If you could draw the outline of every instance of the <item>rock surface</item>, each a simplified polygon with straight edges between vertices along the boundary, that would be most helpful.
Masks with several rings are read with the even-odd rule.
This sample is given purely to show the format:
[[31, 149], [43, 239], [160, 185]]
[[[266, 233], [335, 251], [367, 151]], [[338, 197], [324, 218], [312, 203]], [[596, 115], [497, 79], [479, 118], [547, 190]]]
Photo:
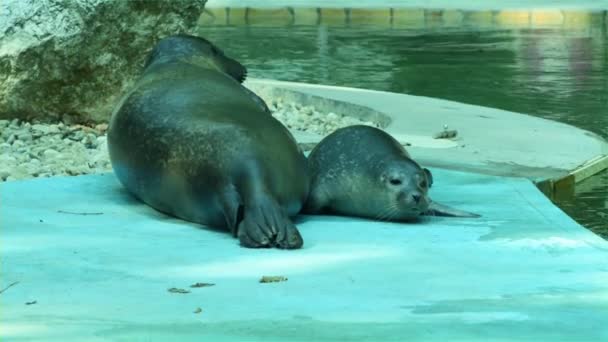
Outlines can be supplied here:
[[167, 35], [193, 30], [207, 0], [1, 0], [0, 5], [0, 118], [41, 119], [61, 119], [76, 122], [99, 122], [108, 120], [115, 102], [139, 72], [146, 54], [158, 39]]

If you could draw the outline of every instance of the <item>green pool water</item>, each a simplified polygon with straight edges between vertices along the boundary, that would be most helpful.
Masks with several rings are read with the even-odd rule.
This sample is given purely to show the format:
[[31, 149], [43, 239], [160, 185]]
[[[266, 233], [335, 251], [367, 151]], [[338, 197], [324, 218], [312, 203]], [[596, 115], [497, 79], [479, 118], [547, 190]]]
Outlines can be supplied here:
[[[464, 20], [458, 25], [429, 24], [410, 28], [396, 27], [390, 24], [377, 25], [325, 24], [305, 25], [201, 25], [199, 33], [221, 46], [226, 52], [246, 65], [251, 76], [291, 81], [357, 87], [434, 97], [519, 112], [568, 123], [608, 138], [608, 22], [606, 12], [579, 13], [579, 20], [569, 26], [562, 23], [536, 25], [506, 20], [489, 22], [479, 25]], [[575, 194], [571, 197], [556, 200], [557, 205], [577, 221], [598, 234], [608, 239], [608, 172], [603, 172], [577, 185]]]

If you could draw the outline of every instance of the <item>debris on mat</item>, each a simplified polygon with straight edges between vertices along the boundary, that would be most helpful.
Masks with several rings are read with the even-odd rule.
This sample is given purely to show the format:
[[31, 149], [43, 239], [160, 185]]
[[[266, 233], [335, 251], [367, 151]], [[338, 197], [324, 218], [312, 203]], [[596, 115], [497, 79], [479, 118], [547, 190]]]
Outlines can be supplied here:
[[458, 133], [458, 131], [456, 130], [448, 130], [448, 126], [446, 125], [444, 125], [444, 130], [441, 132], [434, 134], [433, 137], [435, 139], [451, 139], [456, 137]]
[[281, 276], [263, 276], [260, 280], [259, 282], [262, 283], [267, 283], [280, 282], [287, 281], [288, 279], [287, 277]]
[[197, 288], [208, 287], [215, 286], [215, 284], [213, 283], [200, 283], [198, 282], [189, 286], [192, 288]]
[[7, 290], [11, 287], [18, 284], [19, 282], [20, 281], [16, 281], [12, 283], [7, 286], [1, 290], [0, 289], [0, 294]]
[[176, 293], [185, 294], [190, 293], [190, 291], [184, 289], [176, 288], [170, 288], [169, 287], [168, 292], [172, 293]]
[[77, 212], [69, 211], [59, 210], [56, 212], [64, 214], [79, 215], [87, 216], [90, 215], [103, 215], [103, 213], [101, 212]]

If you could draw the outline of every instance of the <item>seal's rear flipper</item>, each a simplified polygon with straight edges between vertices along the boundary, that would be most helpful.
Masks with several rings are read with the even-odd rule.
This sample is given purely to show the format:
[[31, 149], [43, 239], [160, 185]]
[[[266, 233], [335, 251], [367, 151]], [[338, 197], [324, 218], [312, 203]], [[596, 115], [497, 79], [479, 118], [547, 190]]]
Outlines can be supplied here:
[[241, 64], [237, 61], [233, 59], [226, 56], [222, 56], [222, 64], [224, 71], [240, 83], [241, 83], [246, 79], [247, 75], [247, 71], [246, 67]]
[[262, 195], [247, 203], [245, 203], [243, 215], [243, 219], [238, 225], [238, 230], [237, 235], [242, 246], [251, 248], [270, 247], [276, 247], [286, 249], [295, 249], [299, 248], [303, 245], [303, 241], [299, 232], [287, 214], [286, 210], [279, 205], [274, 199], [266, 195]]
[[436, 202], [431, 202], [427, 211], [422, 215], [433, 216], [437, 216], [460, 217], [465, 217], [476, 218], [481, 217], [481, 215], [461, 210], [449, 207], [450, 206], [443, 205]]
[[225, 220], [226, 225], [234, 237], [237, 237], [238, 230], [238, 226], [243, 219], [244, 213], [244, 206], [239, 194], [236, 191], [234, 187], [230, 186], [221, 191], [219, 199]]

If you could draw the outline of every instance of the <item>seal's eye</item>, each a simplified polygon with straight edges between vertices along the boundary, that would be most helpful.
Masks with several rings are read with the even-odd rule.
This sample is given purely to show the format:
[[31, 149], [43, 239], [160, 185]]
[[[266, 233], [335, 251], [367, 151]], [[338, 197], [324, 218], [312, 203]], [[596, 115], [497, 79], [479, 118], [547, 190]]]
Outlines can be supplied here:
[[399, 179], [391, 179], [390, 182], [390, 184], [395, 185], [401, 185], [402, 183], [403, 182]]
[[428, 184], [427, 185], [427, 181], [424, 180], [420, 182], [420, 187], [423, 188], [427, 188]]

